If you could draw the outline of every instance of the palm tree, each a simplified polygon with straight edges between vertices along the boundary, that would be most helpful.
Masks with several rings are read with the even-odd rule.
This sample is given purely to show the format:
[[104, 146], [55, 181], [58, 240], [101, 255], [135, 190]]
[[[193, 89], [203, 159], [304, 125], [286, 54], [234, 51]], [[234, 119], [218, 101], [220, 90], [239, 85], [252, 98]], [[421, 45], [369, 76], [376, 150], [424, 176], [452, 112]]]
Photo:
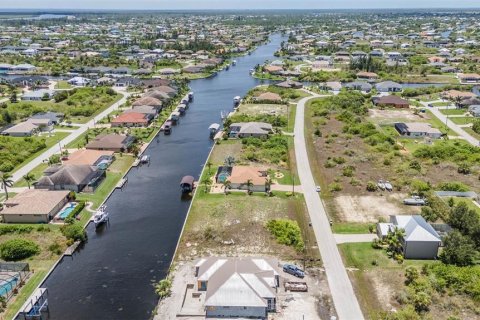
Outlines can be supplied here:
[[209, 192], [208, 191], [208, 188], [211, 184], [212, 183], [210, 179], [211, 178], [206, 177], [208, 178], [204, 178], [202, 181], [202, 182], [205, 186], [205, 193]]
[[248, 179], [246, 183], [245, 184], [247, 187], [248, 194], [251, 194], [251, 188], [253, 185], [253, 183], [251, 179]]
[[207, 160], [206, 165], [208, 169], [209, 174], [211, 170], [211, 166], [214, 164], [210, 161], [208, 161]]
[[10, 187], [14, 186], [13, 185], [12, 175], [9, 173], [1, 173], [0, 171], [0, 186], [4, 189], [6, 198], [7, 201], [8, 199], [8, 192], [7, 188]]
[[228, 180], [224, 180], [222, 184], [222, 187], [224, 190], [225, 195], [227, 195], [228, 191], [229, 188], [230, 190], [231, 186], [231, 182]]
[[23, 178], [27, 184], [29, 189], [30, 189], [31, 184], [34, 180], [35, 182], [35, 176], [31, 173], [27, 173], [27, 174], [23, 176]]
[[265, 192], [269, 193], [268, 192], [270, 191], [272, 183], [272, 179], [269, 177], [267, 177], [265, 181]]

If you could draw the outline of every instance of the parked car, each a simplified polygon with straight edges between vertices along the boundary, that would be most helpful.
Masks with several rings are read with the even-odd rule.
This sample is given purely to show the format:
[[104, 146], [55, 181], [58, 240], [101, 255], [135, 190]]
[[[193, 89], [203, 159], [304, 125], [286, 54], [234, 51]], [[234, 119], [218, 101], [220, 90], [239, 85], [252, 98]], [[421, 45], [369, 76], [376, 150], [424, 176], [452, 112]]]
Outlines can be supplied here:
[[284, 265], [283, 266], [283, 271], [290, 274], [300, 278], [302, 278], [305, 276], [304, 271], [299, 268], [295, 265], [290, 264], [286, 264]]
[[411, 205], [422, 206], [427, 205], [427, 200], [421, 197], [415, 195], [410, 198], [404, 199], [404, 201], [403, 201], [405, 205]]
[[321, 187], [320, 186], [316, 186], [316, 192], [320, 192], [321, 191]]

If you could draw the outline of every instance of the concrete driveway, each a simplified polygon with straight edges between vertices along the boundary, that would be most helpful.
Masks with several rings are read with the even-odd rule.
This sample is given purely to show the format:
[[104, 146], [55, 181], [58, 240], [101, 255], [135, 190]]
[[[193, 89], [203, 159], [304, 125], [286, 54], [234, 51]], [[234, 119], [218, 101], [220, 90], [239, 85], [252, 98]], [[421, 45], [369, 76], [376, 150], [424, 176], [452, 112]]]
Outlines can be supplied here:
[[340, 320], [360, 320], [364, 319], [363, 315], [356, 297], [351, 283], [338, 250], [336, 241], [331, 231], [329, 220], [324, 205], [315, 189], [316, 185], [311, 170], [307, 150], [305, 136], [305, 126], [304, 122], [305, 116], [305, 103], [309, 100], [316, 97], [321, 97], [318, 95], [301, 99], [297, 105], [294, 133], [295, 153], [298, 172], [309, 214], [315, 234], [322, 258], [335, 307]]
[[124, 96], [117, 102], [113, 104], [102, 112], [86, 123], [81, 125], [69, 135], [31, 161], [27, 164], [13, 173], [12, 180], [15, 182], [21, 179], [25, 175], [53, 155], [61, 152], [60, 145], [63, 148], [69, 143], [73, 141], [78, 137], [88, 130], [89, 128], [93, 128], [96, 122], [105, 117], [113, 111], [117, 109], [126, 102], [126, 100], [130, 94], [124, 91], [116, 90], [116, 91]]

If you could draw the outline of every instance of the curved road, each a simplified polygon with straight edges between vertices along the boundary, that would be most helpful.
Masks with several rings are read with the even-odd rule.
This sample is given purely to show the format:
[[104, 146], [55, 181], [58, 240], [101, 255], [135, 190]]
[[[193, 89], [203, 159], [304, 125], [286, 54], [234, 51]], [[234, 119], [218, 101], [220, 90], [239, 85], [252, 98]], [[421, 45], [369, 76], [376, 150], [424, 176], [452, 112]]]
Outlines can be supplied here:
[[340, 320], [362, 320], [364, 318], [338, 249], [336, 241], [332, 233], [324, 205], [315, 189], [315, 184], [308, 157], [305, 136], [305, 103], [309, 100], [320, 96], [315, 94], [313, 97], [302, 98], [297, 105], [294, 134], [295, 152], [298, 174], [303, 188], [303, 192], [314, 231], [321, 255], [335, 307]]

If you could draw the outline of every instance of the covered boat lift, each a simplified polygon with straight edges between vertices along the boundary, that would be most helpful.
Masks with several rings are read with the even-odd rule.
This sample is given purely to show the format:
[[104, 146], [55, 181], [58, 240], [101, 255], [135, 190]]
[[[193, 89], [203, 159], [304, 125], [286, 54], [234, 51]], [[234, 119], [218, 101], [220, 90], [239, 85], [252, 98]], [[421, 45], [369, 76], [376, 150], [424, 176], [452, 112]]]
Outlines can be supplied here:
[[183, 193], [188, 193], [192, 192], [194, 188], [194, 184], [195, 178], [192, 176], [184, 176], [181, 181], [180, 183], [180, 187], [181, 187]]

